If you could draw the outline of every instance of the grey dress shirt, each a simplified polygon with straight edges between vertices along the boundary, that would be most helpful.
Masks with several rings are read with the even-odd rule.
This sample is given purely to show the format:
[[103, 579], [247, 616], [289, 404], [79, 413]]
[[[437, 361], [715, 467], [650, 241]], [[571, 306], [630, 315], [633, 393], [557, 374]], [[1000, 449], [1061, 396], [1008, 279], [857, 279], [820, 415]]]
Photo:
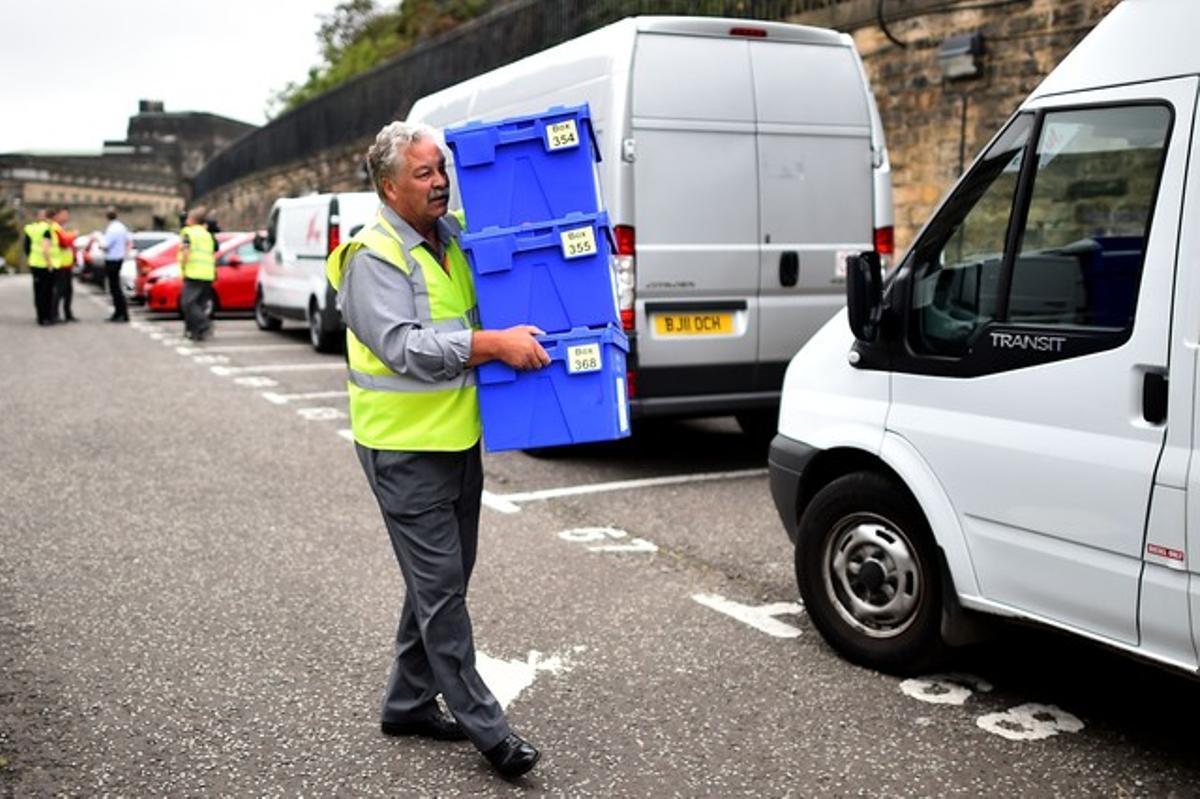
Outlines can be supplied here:
[[[422, 326], [417, 314], [412, 278], [363, 247], [352, 257], [343, 274], [339, 291], [341, 313], [347, 325], [357, 338], [394, 372], [428, 382], [451, 381], [463, 373], [471, 354], [472, 330], [441, 332]], [[418, 247], [426, 247], [437, 261], [441, 261], [441, 253], [435, 252], [412, 227], [387, 206], [381, 206], [384, 217], [394, 228], [410, 252]], [[442, 251], [453, 241], [455, 233], [445, 220], [437, 220], [437, 234]]]

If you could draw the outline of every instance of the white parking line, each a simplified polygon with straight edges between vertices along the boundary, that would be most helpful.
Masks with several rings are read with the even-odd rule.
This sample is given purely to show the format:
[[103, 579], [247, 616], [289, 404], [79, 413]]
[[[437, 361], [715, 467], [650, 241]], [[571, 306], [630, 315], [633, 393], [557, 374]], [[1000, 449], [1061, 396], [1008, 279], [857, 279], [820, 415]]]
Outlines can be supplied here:
[[714, 594], [693, 594], [692, 599], [698, 603], [729, 616], [773, 637], [782, 638], [795, 638], [801, 636], [801, 630], [791, 625], [780, 621], [774, 617], [778, 615], [798, 615], [804, 612], [803, 606], [798, 603], [781, 602], [760, 606], [751, 606], [736, 602]]
[[298, 350], [305, 349], [306, 345], [302, 344], [266, 344], [262, 345], [224, 345], [212, 346], [204, 345], [200, 347], [180, 346], [175, 349], [181, 355], [193, 355], [203, 353], [261, 352], [265, 351]]
[[325, 391], [302, 393], [281, 394], [276, 392], [266, 391], [262, 392], [261, 396], [268, 401], [274, 404], [283, 405], [293, 401], [301, 401], [342, 398], [348, 397], [348, 392], [343, 390], [341, 391]]
[[339, 429], [337, 432], [339, 436], [352, 443], [354, 442], [353, 431], [350, 429]]
[[333, 363], [271, 364], [255, 366], [212, 366], [210, 371], [219, 376], [226, 376], [246, 374], [257, 374], [271, 372], [284, 372], [314, 370], [346, 370], [345, 362], [340, 361]]
[[764, 476], [769, 472], [765, 467], [734, 471], [712, 472], [615, 481], [604, 483], [597, 483], [499, 495], [493, 495], [495, 499], [514, 505], [522, 503], [560, 498], [564, 497], [674, 485]]
[[484, 489], [481, 499], [482, 505], [500, 513], [511, 514], [519, 513], [521, 509], [516, 505]]

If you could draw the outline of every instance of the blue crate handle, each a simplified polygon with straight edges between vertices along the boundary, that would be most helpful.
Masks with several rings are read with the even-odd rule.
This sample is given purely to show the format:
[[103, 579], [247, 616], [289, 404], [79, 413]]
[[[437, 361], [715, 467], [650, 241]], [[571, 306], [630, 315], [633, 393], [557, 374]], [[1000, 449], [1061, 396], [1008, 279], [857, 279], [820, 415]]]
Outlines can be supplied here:
[[487, 228], [479, 234], [471, 234], [463, 244], [475, 255], [471, 262], [478, 273], [485, 274], [512, 270], [513, 253], [560, 247], [560, 232], [565, 229], [591, 225], [594, 230], [602, 231], [609, 243], [609, 253], [616, 251], [615, 241], [606, 212], [595, 214], [573, 213], [551, 223], [527, 223], [516, 228]]
[[[536, 337], [551, 358], [551, 363], [557, 361], [566, 362], [569, 347], [592, 343], [613, 344], [628, 354], [629, 345], [627, 336], [615, 327], [610, 326], [603, 329], [576, 328], [566, 333], [548, 334]], [[492, 361], [477, 367], [486, 377], [481, 383], [492, 384], [512, 382], [517, 379], [517, 370], [500, 361]], [[583, 375], [594, 374], [586, 371]]]
[[498, 146], [537, 139], [542, 140], [547, 152], [551, 152], [544, 136], [545, 125], [572, 116], [578, 124], [586, 125], [595, 161], [599, 162], [601, 158], [590, 116], [590, 107], [586, 104], [573, 107], [555, 106], [541, 114], [491, 123], [473, 120], [462, 127], [446, 130], [446, 138], [455, 151], [457, 165], [468, 168], [495, 162], [495, 151]]

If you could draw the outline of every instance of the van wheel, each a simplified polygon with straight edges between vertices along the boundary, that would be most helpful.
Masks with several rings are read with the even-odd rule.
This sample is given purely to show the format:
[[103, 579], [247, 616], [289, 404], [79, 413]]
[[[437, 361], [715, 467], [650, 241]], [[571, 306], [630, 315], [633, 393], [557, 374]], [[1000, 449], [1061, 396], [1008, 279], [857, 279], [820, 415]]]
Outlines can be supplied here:
[[259, 329], [265, 331], [276, 331], [282, 328], [282, 320], [268, 314], [265, 308], [261, 288], [256, 293], [256, 298], [254, 308], [254, 315], [256, 324]]
[[941, 636], [942, 589], [935, 546], [923, 514], [900, 485], [878, 473], [859, 472], [836, 479], [817, 493], [800, 520], [796, 551], [796, 575], [808, 615], [830, 645], [850, 661], [887, 672], [907, 674], [922, 672], [939, 659], [945, 649]]
[[328, 332], [324, 330], [324, 322], [323, 313], [317, 305], [315, 300], [311, 300], [308, 315], [308, 323], [311, 343], [315, 350], [322, 353], [332, 353], [337, 351], [339, 343], [339, 337], [336, 332]]

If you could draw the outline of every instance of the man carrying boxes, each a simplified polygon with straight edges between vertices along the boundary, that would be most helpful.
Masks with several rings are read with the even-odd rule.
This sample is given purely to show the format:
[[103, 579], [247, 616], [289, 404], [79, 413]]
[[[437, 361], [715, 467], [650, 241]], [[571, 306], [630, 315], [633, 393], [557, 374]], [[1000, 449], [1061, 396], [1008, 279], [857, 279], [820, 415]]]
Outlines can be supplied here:
[[[407, 588], [382, 710], [381, 731], [390, 736], [418, 735], [443, 740], [470, 739], [501, 774], [512, 779], [532, 769], [540, 752], [511, 731], [502, 708], [477, 673], [471, 625], [464, 599], [476, 556], [483, 478], [480, 448], [481, 425], [474, 366], [496, 360], [516, 370], [540, 369], [551, 359], [535, 338], [542, 331], [524, 324], [501, 330], [479, 330], [474, 281], [460, 245], [462, 217], [448, 214], [449, 178], [435, 130], [395, 121], [384, 127], [367, 153], [368, 170], [382, 205], [375, 221], [329, 255], [326, 269], [346, 323], [351, 423], [359, 458], [382, 513]], [[453, 718], [443, 715], [435, 699], [440, 692]]]

